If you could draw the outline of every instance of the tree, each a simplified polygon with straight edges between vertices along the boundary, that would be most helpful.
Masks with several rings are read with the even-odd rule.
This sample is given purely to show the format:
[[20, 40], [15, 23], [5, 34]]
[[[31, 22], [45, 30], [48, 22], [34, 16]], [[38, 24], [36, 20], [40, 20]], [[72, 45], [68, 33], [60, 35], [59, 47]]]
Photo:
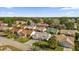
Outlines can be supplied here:
[[76, 18], [76, 23], [79, 24], [79, 17]]
[[69, 29], [73, 29], [74, 27], [74, 22], [68, 22], [66, 23], [65, 24], [66, 28]]
[[79, 33], [75, 33], [75, 41], [74, 39], [75, 49], [77, 51], [79, 51]]
[[35, 23], [39, 23], [40, 21], [40, 19], [38, 18], [32, 18], [33, 22]]
[[69, 18], [67, 17], [61, 17], [60, 19], [59, 17], [60, 23], [60, 24], [64, 24], [68, 22], [69, 22]]
[[49, 47], [55, 49], [57, 46], [57, 41], [55, 36], [51, 37], [48, 41], [49, 43]]
[[0, 21], [3, 21], [5, 19], [2, 17], [0, 17]]
[[48, 47], [48, 42], [42, 41], [40, 42], [39, 43], [40, 47], [44, 48]]
[[75, 42], [75, 50], [78, 51], [79, 51], [79, 42]]
[[51, 19], [44, 19], [44, 23], [49, 24], [47, 25], [52, 26], [54, 23], [55, 22]]
[[77, 23], [77, 29], [79, 32], [79, 25]]
[[16, 22], [15, 21], [13, 18], [9, 17], [5, 17], [3, 21], [4, 23], [8, 23], [8, 26], [13, 26], [11, 25]]
[[30, 25], [31, 23], [28, 19], [27, 25]]

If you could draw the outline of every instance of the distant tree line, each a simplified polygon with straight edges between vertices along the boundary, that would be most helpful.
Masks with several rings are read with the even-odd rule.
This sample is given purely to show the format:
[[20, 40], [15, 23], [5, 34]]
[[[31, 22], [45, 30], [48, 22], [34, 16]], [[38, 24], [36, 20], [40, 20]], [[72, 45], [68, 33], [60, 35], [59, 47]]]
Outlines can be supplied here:
[[[4, 23], [8, 23], [10, 26], [18, 20], [23, 21], [28, 21], [29, 23], [30, 20], [36, 23], [43, 22], [49, 24], [50, 27], [55, 26], [53, 27], [58, 27], [59, 25], [63, 25], [64, 24], [67, 28], [68, 29], [72, 29], [74, 25], [74, 23], [72, 19], [75, 19], [75, 24], [76, 22], [78, 26], [79, 24], [79, 17], [0, 17], [0, 21], [3, 21]], [[42, 20], [42, 21], [41, 22], [41, 20]], [[79, 26], [78, 27], [79, 29]]]

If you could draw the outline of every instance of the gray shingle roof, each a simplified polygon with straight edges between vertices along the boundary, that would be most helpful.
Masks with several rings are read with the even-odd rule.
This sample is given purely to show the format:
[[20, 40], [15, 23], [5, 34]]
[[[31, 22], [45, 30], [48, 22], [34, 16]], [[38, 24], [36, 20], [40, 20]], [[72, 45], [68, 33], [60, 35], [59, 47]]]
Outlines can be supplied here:
[[45, 40], [47, 40], [50, 36], [50, 34], [45, 32], [37, 32], [31, 37], [34, 39]]

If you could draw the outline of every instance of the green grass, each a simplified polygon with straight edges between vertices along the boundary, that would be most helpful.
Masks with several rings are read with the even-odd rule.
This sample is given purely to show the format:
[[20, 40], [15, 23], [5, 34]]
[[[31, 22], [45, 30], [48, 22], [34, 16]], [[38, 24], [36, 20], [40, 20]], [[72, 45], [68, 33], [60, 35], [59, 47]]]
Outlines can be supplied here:
[[56, 49], [46, 48], [43, 50], [52, 51], [63, 51], [63, 47], [59, 46], [58, 45]]
[[76, 51], [75, 48], [72, 48], [72, 51]]
[[63, 51], [64, 49], [64, 48], [60, 46], [56, 46], [58, 47], [54, 50], [57, 51]]
[[4, 32], [4, 33], [5, 36], [3, 36], [9, 39], [17, 37], [16, 36], [16, 35], [10, 32]]
[[15, 40], [22, 43], [24, 43], [30, 40], [29, 38], [25, 37], [24, 38], [22, 37], [18, 38]]
[[42, 48], [39, 46], [34, 46], [36, 47], [32, 49], [35, 51], [63, 51], [65, 49], [63, 47], [59, 46], [56, 47], [56, 49], [46, 48]]
[[43, 50], [44, 51], [63, 51], [65, 49], [57, 44], [56, 48], [54, 49], [50, 47], [48, 42], [46, 41], [39, 41], [41, 42], [37, 42], [33, 44], [34, 48], [34, 50], [38, 51], [42, 50], [41, 51]]
[[64, 48], [62, 47], [57, 47], [55, 50], [50, 48], [41, 48], [37, 46], [37, 47], [32, 50], [37, 51], [63, 51]]

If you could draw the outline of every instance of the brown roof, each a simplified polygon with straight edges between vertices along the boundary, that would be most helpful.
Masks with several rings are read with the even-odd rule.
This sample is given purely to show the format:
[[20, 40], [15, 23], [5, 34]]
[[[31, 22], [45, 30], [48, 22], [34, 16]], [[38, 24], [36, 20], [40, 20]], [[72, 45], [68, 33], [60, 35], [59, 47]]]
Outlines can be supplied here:
[[12, 27], [11, 32], [16, 32], [20, 29], [14, 28], [13, 28]]
[[25, 35], [29, 35], [30, 36], [32, 32], [32, 30], [24, 29], [22, 29], [21, 33]]
[[66, 42], [66, 36], [63, 34], [59, 34], [61, 35], [56, 35], [56, 37], [58, 41], [61, 40], [65, 40]]
[[75, 34], [76, 30], [60, 30], [60, 33], [66, 33]]

